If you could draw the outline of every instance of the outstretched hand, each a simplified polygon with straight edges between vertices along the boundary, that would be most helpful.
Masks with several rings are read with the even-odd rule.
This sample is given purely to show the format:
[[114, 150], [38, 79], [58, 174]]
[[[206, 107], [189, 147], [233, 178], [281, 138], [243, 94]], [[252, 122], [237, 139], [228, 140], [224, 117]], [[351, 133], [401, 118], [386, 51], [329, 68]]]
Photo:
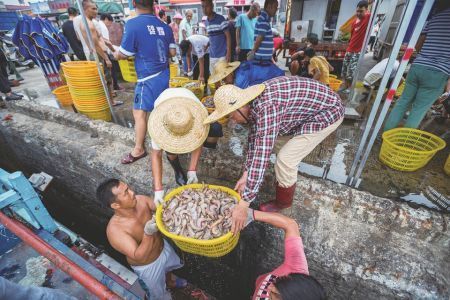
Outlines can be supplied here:
[[231, 231], [234, 235], [240, 232], [247, 224], [248, 209], [249, 203], [245, 201], [241, 200], [234, 208], [232, 212], [232, 222]]

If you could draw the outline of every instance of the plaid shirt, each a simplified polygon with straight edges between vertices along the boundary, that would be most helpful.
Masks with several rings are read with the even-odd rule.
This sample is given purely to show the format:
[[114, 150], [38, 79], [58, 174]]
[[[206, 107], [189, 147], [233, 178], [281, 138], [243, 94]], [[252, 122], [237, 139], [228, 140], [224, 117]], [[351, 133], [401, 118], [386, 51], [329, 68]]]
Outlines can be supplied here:
[[246, 157], [245, 168], [248, 172], [247, 184], [243, 194], [243, 200], [250, 202], [255, 199], [263, 178], [277, 136], [294, 136], [318, 132], [340, 120], [344, 115], [344, 108], [338, 95], [329, 88], [316, 80], [294, 76], [281, 76], [264, 82], [266, 88], [264, 92], [251, 103], [251, 126], [248, 138], [248, 148]]

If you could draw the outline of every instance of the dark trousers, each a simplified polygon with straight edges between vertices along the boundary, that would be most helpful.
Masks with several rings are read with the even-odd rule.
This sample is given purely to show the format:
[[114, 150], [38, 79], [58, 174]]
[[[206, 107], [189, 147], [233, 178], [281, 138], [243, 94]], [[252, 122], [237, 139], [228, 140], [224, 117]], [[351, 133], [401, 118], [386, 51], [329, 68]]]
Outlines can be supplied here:
[[370, 51], [373, 51], [373, 47], [375, 43], [376, 39], [376, 36], [370, 36], [369, 42], [368, 43], [370, 46]]
[[[209, 54], [205, 54], [203, 58], [204, 58], [204, 76], [205, 82], [207, 82], [210, 74], [209, 66], [210, 62], [209, 58]], [[194, 80], [198, 80], [200, 72], [199, 62], [197, 64], [198, 58], [196, 55], [192, 55], [193, 65], [194, 63], [195, 67], [193, 70], [193, 78]]]
[[241, 62], [247, 61], [247, 54], [252, 50], [248, 49], [241, 49], [238, 56], [238, 60]]
[[118, 80], [118, 72], [120, 72], [120, 67], [118, 61], [115, 60], [113, 56], [113, 55], [108, 54], [110, 60], [112, 64], [111, 73], [113, 88], [114, 90], [118, 90], [119, 89]]
[[11, 91], [10, 85], [9, 83], [7, 67], [8, 64], [6, 58], [3, 53], [3, 52], [0, 51], [0, 92], [5, 93], [10, 93]]

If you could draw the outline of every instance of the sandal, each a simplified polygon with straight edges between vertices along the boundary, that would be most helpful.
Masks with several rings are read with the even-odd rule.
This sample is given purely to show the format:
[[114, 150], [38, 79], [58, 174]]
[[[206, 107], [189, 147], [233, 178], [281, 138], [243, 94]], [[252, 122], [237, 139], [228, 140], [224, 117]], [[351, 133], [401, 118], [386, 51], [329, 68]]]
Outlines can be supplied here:
[[127, 154], [127, 155], [122, 158], [121, 163], [124, 164], [130, 164], [138, 160], [147, 156], [147, 152], [143, 151], [145, 152], [139, 156], [135, 157], [131, 154], [131, 152]]

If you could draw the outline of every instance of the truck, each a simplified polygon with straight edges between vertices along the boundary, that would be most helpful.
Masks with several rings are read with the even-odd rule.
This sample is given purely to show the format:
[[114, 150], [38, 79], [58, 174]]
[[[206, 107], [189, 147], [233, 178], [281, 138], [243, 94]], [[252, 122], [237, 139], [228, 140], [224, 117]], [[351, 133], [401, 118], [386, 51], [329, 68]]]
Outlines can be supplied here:
[[19, 15], [17, 12], [0, 12], [0, 31], [4, 32], [6, 31], [10, 31], [10, 30], [15, 28], [20, 16]]

